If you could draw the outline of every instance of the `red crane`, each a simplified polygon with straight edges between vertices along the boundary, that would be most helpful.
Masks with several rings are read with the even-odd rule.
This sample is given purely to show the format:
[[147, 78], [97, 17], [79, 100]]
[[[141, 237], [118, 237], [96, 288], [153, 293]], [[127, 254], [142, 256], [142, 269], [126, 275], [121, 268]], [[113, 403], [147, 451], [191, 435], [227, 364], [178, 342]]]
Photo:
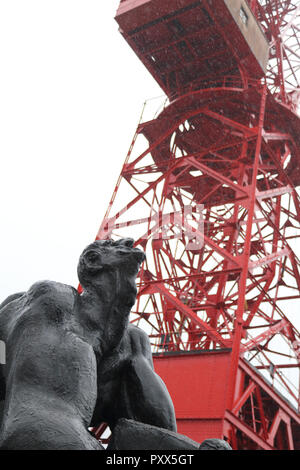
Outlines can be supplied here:
[[147, 106], [139, 123], [97, 238], [132, 236], [148, 255], [138, 279], [139, 293], [131, 321], [148, 332], [153, 349], [156, 370], [166, 382], [175, 406], [179, 432], [200, 442], [214, 436], [228, 440], [234, 449], [300, 449], [299, 380], [300, 339], [297, 323], [300, 312], [300, 263], [295, 251], [299, 236], [300, 206], [296, 188], [300, 183], [300, 122], [297, 112], [300, 93], [300, 8], [298, 0], [163, 0], [121, 0], [116, 17], [122, 35], [164, 91], [165, 96], [156, 114], [146, 118]]

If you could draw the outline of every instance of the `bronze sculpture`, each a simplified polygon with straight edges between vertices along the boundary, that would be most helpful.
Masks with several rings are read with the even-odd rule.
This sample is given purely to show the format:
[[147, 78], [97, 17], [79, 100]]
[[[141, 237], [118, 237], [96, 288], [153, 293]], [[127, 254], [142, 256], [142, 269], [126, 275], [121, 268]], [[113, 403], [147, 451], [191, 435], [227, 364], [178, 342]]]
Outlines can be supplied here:
[[[0, 372], [0, 399], [2, 403], [2, 421], [0, 433], [0, 449], [103, 450], [102, 446], [87, 429], [104, 421], [108, 423], [113, 433], [117, 423], [120, 442], [120, 424], [124, 421], [127, 426], [136, 422], [147, 425], [154, 429], [154, 444], [147, 444], [155, 447], [155, 430], [159, 429], [176, 440], [176, 423], [173, 405], [165, 384], [154, 371], [149, 339], [145, 332], [129, 323], [129, 313], [135, 302], [137, 290], [135, 281], [139, 268], [145, 256], [141, 250], [134, 248], [132, 239], [124, 239], [117, 241], [107, 240], [94, 242], [83, 251], [78, 264], [78, 277], [83, 290], [81, 294], [71, 286], [49, 281], [42, 281], [35, 284], [26, 292], [13, 295], [0, 305], [0, 338], [6, 342], [7, 360]], [[186, 448], [191, 449], [198, 445], [186, 438]], [[137, 443], [138, 448], [146, 448]]]

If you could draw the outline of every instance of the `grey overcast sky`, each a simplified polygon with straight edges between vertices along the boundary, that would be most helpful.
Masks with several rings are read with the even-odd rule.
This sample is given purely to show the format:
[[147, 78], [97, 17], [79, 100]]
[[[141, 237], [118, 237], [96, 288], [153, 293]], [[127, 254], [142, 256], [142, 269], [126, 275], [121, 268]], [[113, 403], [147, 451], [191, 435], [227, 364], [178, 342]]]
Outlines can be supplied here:
[[1, 161], [0, 206], [0, 302], [9, 294], [28, 289], [36, 280], [47, 279], [77, 285], [77, 260], [83, 248], [94, 239], [115, 185], [136, 126], [144, 100], [163, 93], [121, 36], [114, 18], [119, 0], [0, 0], [0, 157]]

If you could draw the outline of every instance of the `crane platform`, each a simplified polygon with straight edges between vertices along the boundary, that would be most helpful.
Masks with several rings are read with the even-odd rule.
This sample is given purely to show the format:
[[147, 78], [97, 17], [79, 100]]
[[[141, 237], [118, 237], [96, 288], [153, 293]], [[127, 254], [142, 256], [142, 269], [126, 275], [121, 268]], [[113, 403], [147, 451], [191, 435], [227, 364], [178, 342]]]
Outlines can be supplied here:
[[203, 1], [185, 0], [128, 0], [123, 0], [120, 4], [116, 18], [123, 36], [168, 96], [172, 97], [183, 93], [188, 90], [211, 86], [227, 75], [233, 76], [238, 74], [242, 69], [256, 79], [260, 78], [265, 74], [269, 52], [269, 43], [246, 1], [234, 0]]

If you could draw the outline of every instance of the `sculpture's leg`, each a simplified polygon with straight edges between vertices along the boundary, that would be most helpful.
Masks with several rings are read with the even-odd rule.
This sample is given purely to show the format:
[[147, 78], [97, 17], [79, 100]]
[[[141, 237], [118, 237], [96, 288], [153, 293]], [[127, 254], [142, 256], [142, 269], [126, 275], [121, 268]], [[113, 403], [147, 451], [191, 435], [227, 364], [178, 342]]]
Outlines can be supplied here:
[[107, 450], [195, 450], [193, 451], [199, 450], [200, 444], [184, 436], [169, 430], [130, 420], [124, 419], [120, 419], [117, 424], [114, 430], [109, 444]]
[[39, 404], [36, 402], [36, 410], [31, 414], [26, 410], [25, 416], [22, 410], [15, 414], [15, 419], [8, 423], [4, 423], [0, 440], [0, 450], [104, 450], [102, 446], [88, 431], [78, 417], [70, 415], [66, 412], [51, 409], [45, 410], [39, 410]]
[[193, 451], [204, 450], [232, 450], [228, 443], [220, 439], [206, 439], [201, 445], [185, 436], [171, 431], [131, 420], [124, 419], [120, 419], [117, 424], [114, 430], [109, 444], [107, 450], [189, 450]]

